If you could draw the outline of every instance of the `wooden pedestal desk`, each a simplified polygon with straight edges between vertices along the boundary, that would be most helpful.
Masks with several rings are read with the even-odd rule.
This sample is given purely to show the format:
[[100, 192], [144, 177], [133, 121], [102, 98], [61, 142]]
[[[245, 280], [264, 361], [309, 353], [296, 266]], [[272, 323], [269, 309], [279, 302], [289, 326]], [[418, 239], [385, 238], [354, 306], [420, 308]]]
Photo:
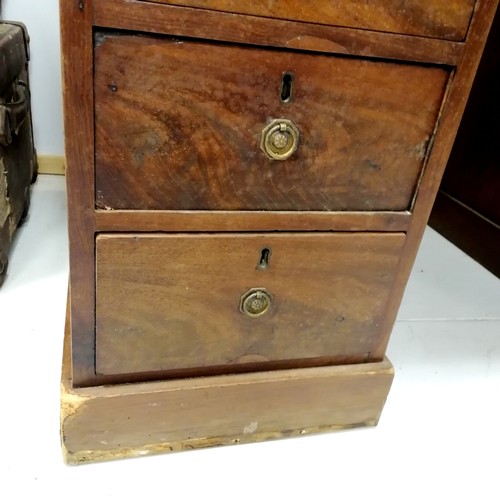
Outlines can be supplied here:
[[62, 441], [66, 462], [73, 463], [281, 437], [377, 423], [393, 378], [392, 365], [383, 357], [398, 308], [461, 117], [498, 0], [408, 0], [403, 10], [396, 0], [329, 2], [205, 0], [61, 0], [61, 12], [70, 248], [70, 293], [62, 389]]

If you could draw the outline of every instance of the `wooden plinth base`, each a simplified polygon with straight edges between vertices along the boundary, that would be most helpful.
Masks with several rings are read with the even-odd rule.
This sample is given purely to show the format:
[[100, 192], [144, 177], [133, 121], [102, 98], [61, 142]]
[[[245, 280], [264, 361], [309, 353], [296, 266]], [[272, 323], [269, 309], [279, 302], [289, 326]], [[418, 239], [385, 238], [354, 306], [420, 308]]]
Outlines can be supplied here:
[[61, 390], [61, 435], [64, 459], [67, 464], [75, 464], [230, 444], [254, 442], [277, 438], [377, 424], [393, 379], [393, 367], [387, 359], [379, 363], [288, 370], [109, 386], [78, 388], [72, 388], [69, 332], [66, 328]]

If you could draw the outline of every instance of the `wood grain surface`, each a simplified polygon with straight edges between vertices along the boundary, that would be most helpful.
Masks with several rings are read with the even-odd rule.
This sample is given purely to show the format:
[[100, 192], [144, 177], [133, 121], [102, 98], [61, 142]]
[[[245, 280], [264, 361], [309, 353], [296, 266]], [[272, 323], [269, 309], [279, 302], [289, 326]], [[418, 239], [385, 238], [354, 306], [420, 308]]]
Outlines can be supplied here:
[[305, 2], [301, 0], [280, 0], [274, 1], [246, 0], [143, 0], [157, 3], [179, 5], [282, 19], [286, 19], [390, 32], [459, 40], [465, 38], [476, 0], [408, 0], [404, 2], [397, 0], [375, 0], [368, 2], [364, 0], [351, 0], [339, 2], [324, 0]]
[[109, 232], [113, 231], [124, 232], [227, 232], [234, 231], [236, 227], [239, 232], [284, 231], [378, 231], [403, 232], [407, 230], [411, 222], [411, 212], [321, 212], [307, 211], [297, 212], [275, 211], [271, 212], [259, 211], [179, 211], [97, 210], [95, 216], [97, 232]]
[[[129, 373], [177, 370], [175, 375], [191, 375], [217, 371], [224, 372], [245, 369], [268, 369], [284, 366], [279, 363], [297, 359], [295, 366], [301, 366], [301, 359], [309, 364], [348, 363], [364, 361], [371, 358], [370, 347], [375, 337], [381, 335], [380, 326], [404, 240], [404, 234], [336, 233], [297, 234], [284, 233], [271, 235], [101, 235], [96, 239], [96, 372], [107, 375]], [[251, 289], [265, 289], [272, 298], [272, 305], [264, 316], [251, 318], [240, 312], [240, 298]], [[257, 268], [263, 248], [270, 250], [269, 266], [265, 269]]]
[[[94, 249], [95, 233], [100, 230], [132, 231], [141, 221], [141, 211], [95, 211], [96, 199], [94, 191], [94, 68], [92, 34], [97, 29], [125, 30], [138, 37], [146, 33], [169, 35], [276, 48], [314, 51], [318, 54], [325, 53], [445, 64], [456, 68], [445, 108], [441, 110], [439, 125], [413, 207], [413, 215], [403, 212], [406, 224], [411, 222], [402, 257], [381, 329], [384, 334], [375, 338], [371, 349], [378, 360], [383, 356], [396, 314], [461, 116], [498, 0], [484, 0], [477, 2], [473, 19], [464, 42], [359, 29], [212, 11], [136, 0], [89, 0], [71, 2], [63, 0], [61, 6], [66, 145], [68, 165], [68, 183], [72, 308], [73, 384], [79, 386], [106, 383], [111, 379], [95, 374], [95, 298]], [[156, 230], [181, 230], [181, 218], [194, 212], [182, 212], [174, 211], [142, 211], [144, 224], [138, 231]], [[390, 216], [374, 219], [375, 211], [367, 211], [368, 218], [366, 224], [360, 220], [358, 210], [353, 218], [336, 218], [336, 229], [347, 230], [349, 221], [361, 230], [406, 230]], [[249, 217], [237, 217], [234, 230], [256, 230], [272, 221], [272, 212], [257, 214]], [[203, 211], [187, 230], [196, 230], [206, 217], [217, 230], [231, 230], [229, 217]], [[310, 230], [316, 215], [311, 218], [284, 221], [283, 215], [277, 219], [280, 230]], [[417, 88], [428, 79], [418, 77], [412, 85]], [[322, 218], [319, 227], [325, 229], [331, 223]], [[143, 77], [142, 82], [146, 92], [149, 78]], [[457, 2], [447, 2], [451, 10], [457, 6]], [[124, 375], [122, 381], [129, 382], [131, 378]], [[128, 62], [120, 68], [125, 73]]]
[[69, 326], [68, 320], [65, 337], [61, 387], [61, 439], [65, 463], [76, 465], [89, 462], [141, 456], [215, 446], [253, 442], [377, 424], [394, 376], [393, 367], [387, 359], [377, 363], [322, 367], [177, 380], [92, 387], [78, 389], [73, 386]]
[[72, 290], [71, 311], [73, 361], [72, 366], [74, 384], [79, 385], [90, 384], [95, 377], [94, 362], [94, 323], [95, 288], [94, 277], [95, 264], [94, 259], [94, 170], [93, 166], [94, 150], [94, 101], [92, 92], [93, 80], [92, 59], [93, 55], [91, 18], [92, 12], [87, 3], [83, 2], [81, 10], [78, 2], [62, 0], [60, 4], [63, 90], [65, 142], [65, 149], [67, 165], [66, 176], [68, 199], [68, 223], [70, 266], [70, 286]]
[[429, 221], [432, 227], [490, 271], [500, 278], [500, 203], [499, 199], [500, 187], [500, 151], [498, 147], [498, 140], [500, 136], [500, 92], [500, 12], [497, 11], [458, 133]]
[[464, 51], [450, 87], [445, 106], [441, 114], [433, 148], [420, 184], [419, 193], [414, 204], [412, 221], [407, 236], [399, 268], [387, 312], [384, 320], [386, 336], [373, 348], [380, 356], [385, 353], [389, 339], [388, 326], [394, 324], [408, 279], [410, 275], [420, 242], [427, 224], [440, 184], [462, 117], [491, 26], [499, 5], [499, 0], [484, 0], [477, 3], [477, 8], [472, 22]]
[[[107, 209], [241, 210], [405, 210], [409, 208], [440, 107], [448, 75], [444, 69], [364, 60], [155, 38], [108, 35], [97, 35], [95, 51], [96, 147], [96, 206]], [[281, 162], [268, 159], [260, 149], [261, 131], [272, 118], [287, 118], [294, 122], [301, 132], [299, 149], [290, 159]], [[280, 101], [280, 85], [286, 71], [294, 74], [292, 99], [285, 103]]]
[[113, 29], [162, 34], [184, 37], [194, 37], [200, 39], [302, 50], [324, 53], [347, 54], [369, 57], [451, 65], [456, 65], [463, 49], [463, 42], [434, 38], [420, 37], [350, 28], [243, 15], [218, 11], [205, 10], [201, 13], [198, 9], [134, 0], [108, 0], [93, 2], [94, 25]]

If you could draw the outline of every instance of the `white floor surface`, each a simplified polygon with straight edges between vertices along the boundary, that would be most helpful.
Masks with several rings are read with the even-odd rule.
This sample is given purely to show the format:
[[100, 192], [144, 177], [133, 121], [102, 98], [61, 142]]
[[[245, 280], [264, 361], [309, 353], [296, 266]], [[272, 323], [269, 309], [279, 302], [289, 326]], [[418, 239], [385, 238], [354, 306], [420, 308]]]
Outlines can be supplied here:
[[500, 499], [500, 281], [431, 229], [426, 231], [387, 352], [396, 369], [395, 380], [378, 427], [254, 444], [210, 449], [73, 467], [63, 465], [59, 440], [59, 385], [68, 275], [65, 178], [41, 175], [34, 188], [29, 219], [17, 234], [11, 254], [9, 274], [0, 292], [0, 318], [1, 346], [0, 381], [1, 407], [0, 498], [7, 500], [44, 498], [77, 500], [174, 498], [179, 499], [399, 499]]

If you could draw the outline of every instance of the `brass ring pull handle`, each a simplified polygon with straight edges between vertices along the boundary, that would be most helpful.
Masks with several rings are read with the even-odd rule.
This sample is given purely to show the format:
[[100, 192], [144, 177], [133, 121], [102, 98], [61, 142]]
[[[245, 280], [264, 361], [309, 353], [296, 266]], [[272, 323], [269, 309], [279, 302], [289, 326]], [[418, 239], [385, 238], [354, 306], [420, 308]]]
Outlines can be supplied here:
[[274, 119], [263, 129], [261, 139], [261, 148], [271, 160], [286, 160], [297, 150], [299, 143], [299, 139], [300, 133], [297, 127], [291, 120], [283, 119]]
[[242, 295], [240, 302], [240, 311], [246, 315], [253, 318], [261, 316], [268, 312], [271, 307], [272, 301], [271, 295], [264, 289], [251, 289]]

